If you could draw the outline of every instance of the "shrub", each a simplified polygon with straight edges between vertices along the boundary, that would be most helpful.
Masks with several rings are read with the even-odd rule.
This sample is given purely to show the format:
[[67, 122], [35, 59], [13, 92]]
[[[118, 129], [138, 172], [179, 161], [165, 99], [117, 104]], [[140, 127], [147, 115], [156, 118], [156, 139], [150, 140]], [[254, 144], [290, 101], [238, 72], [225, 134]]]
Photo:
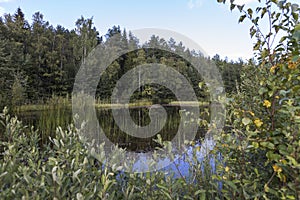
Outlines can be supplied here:
[[[226, 199], [300, 199], [300, 192], [299, 181], [300, 159], [299, 155], [300, 151], [300, 86], [300, 58], [299, 53], [300, 41], [299, 6], [285, 1], [267, 0], [265, 6], [259, 7], [254, 11], [250, 8], [245, 9], [231, 1], [230, 6], [231, 10], [237, 8], [242, 14], [239, 23], [248, 18], [253, 24], [250, 30], [250, 36], [256, 36], [256, 43], [253, 49], [257, 52], [258, 64], [245, 67], [242, 83], [237, 94], [233, 96], [233, 100], [228, 110], [227, 125], [231, 127], [231, 131], [220, 135], [216, 150], [221, 151], [226, 165], [218, 166], [219, 174], [216, 179], [223, 182], [223, 194]], [[266, 16], [270, 23], [270, 31], [264, 35], [258, 24]], [[272, 42], [280, 30], [284, 33], [277, 46], [272, 49]]]

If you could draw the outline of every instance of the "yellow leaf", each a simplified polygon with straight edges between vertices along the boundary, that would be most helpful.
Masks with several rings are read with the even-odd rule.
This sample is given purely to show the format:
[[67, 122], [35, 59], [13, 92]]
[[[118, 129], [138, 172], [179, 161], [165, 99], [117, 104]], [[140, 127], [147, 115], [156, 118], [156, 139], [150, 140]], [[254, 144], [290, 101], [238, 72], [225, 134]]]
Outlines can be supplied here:
[[274, 171], [278, 173], [281, 173], [282, 172], [282, 168], [277, 165], [274, 165], [272, 166]]
[[263, 123], [260, 119], [256, 119], [255, 118], [254, 123], [256, 126], [257, 127], [259, 128], [260, 127], [264, 124]]
[[267, 100], [264, 100], [263, 106], [265, 106], [267, 108], [271, 107], [271, 102]]

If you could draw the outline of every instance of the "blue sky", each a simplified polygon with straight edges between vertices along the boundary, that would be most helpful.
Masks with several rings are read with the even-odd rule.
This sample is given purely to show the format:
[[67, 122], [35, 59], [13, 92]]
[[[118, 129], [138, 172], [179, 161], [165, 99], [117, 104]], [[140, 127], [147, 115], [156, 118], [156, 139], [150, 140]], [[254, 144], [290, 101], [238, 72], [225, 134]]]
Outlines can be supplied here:
[[[69, 29], [75, 28], [75, 21], [82, 15], [87, 18], [93, 17], [95, 26], [102, 36], [105, 32], [114, 25], [118, 25], [129, 30], [144, 28], [160, 28], [172, 30], [182, 34], [197, 42], [208, 55], [212, 56], [218, 53], [222, 57], [228, 56], [231, 59], [236, 59], [240, 57], [247, 59], [252, 57], [252, 45], [253, 41], [250, 38], [249, 33], [250, 23], [238, 24], [239, 13], [235, 11], [231, 13], [229, 9], [228, 5], [219, 4], [214, 0], [84, 0], [23, 0], [0, 0], [0, 16], [4, 13], [14, 13], [19, 6], [25, 14], [26, 18], [30, 21], [34, 13], [39, 11], [44, 15], [44, 19], [54, 26], [59, 24]], [[238, 2], [245, 2], [248, 6], [255, 7], [257, 0], [238, 0]]]

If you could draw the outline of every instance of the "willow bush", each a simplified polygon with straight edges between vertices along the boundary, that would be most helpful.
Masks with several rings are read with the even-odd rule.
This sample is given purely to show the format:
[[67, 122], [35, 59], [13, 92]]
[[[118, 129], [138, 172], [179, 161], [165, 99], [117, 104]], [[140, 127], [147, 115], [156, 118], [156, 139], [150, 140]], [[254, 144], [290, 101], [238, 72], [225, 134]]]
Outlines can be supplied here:
[[[201, 162], [197, 157], [200, 148], [194, 148], [193, 153], [183, 152], [186, 162], [193, 167], [189, 168], [191, 178], [183, 176], [174, 176], [174, 173], [167, 171], [158, 171], [146, 173], [125, 173], [117, 167], [111, 167], [101, 164], [91, 153], [81, 137], [78, 131], [74, 126], [70, 125], [67, 130], [62, 130], [59, 126], [54, 137], [50, 137], [48, 143], [40, 143], [41, 137], [40, 133], [32, 128], [26, 127], [15, 117], [11, 117], [6, 108], [0, 116], [1, 125], [5, 131], [1, 134], [0, 151], [0, 198], [3, 199], [163, 199], [197, 199], [214, 198], [219, 196], [219, 183], [214, 181], [209, 185], [209, 178], [211, 177], [212, 171], [208, 162]], [[116, 157], [119, 152], [115, 151]], [[203, 171], [204, 165], [207, 166]]]

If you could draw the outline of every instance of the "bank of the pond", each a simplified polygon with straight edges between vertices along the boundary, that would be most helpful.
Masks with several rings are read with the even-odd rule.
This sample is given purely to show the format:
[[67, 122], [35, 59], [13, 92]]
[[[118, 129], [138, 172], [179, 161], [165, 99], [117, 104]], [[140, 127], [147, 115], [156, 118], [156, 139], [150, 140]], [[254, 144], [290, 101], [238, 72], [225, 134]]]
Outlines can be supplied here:
[[[61, 103], [61, 102], [46, 104], [28, 104], [15, 107], [14, 110], [18, 112], [39, 111], [52, 109], [56, 109], [59, 106], [63, 106], [70, 109], [72, 108], [72, 105], [70, 101], [66, 102]], [[97, 109], [101, 109], [101, 108], [105, 109], [122, 108], [130, 108], [149, 107], [153, 105], [156, 105], [149, 101], [140, 101], [136, 102], [127, 104], [120, 104], [100, 103], [95, 103], [95, 108]], [[180, 105], [189, 106], [209, 106], [209, 102], [185, 101], [172, 101], [172, 102], [164, 104], [161, 105], [164, 106], [182, 106]]]
[[[123, 104], [101, 104], [95, 105], [97, 119], [107, 138], [114, 143], [116, 143], [121, 147], [136, 151], [142, 152], [150, 150], [157, 146], [152, 137], [142, 138], [136, 138], [123, 132], [115, 122], [112, 111], [115, 110], [123, 124], [127, 125], [128, 116], [126, 114], [128, 110], [133, 121], [140, 126], [147, 126], [151, 121], [149, 115], [149, 108], [154, 104], [131, 103], [128, 107]], [[29, 127], [33, 126], [38, 129], [42, 139], [42, 142], [47, 142], [49, 136], [55, 137], [56, 133], [56, 128], [59, 126], [66, 130], [69, 124], [73, 123], [72, 106], [71, 104], [52, 104], [48, 105], [31, 105], [21, 106], [14, 114]], [[179, 126], [182, 120], [185, 120], [185, 117], [189, 116], [189, 119], [193, 118], [195, 122], [198, 118], [209, 120], [208, 116], [196, 116], [192, 115], [193, 109], [199, 104], [188, 102], [185, 103], [184, 109], [176, 104], [182, 102], [174, 102], [174, 103], [162, 105], [167, 113], [167, 121], [163, 125], [161, 121], [154, 120], [153, 128], [162, 127], [159, 132], [164, 140], [171, 141], [177, 133], [184, 137], [186, 133], [183, 128]], [[197, 139], [201, 138], [206, 132], [206, 127], [202, 125], [195, 131]], [[205, 106], [199, 106], [199, 109], [203, 111], [208, 108]]]

